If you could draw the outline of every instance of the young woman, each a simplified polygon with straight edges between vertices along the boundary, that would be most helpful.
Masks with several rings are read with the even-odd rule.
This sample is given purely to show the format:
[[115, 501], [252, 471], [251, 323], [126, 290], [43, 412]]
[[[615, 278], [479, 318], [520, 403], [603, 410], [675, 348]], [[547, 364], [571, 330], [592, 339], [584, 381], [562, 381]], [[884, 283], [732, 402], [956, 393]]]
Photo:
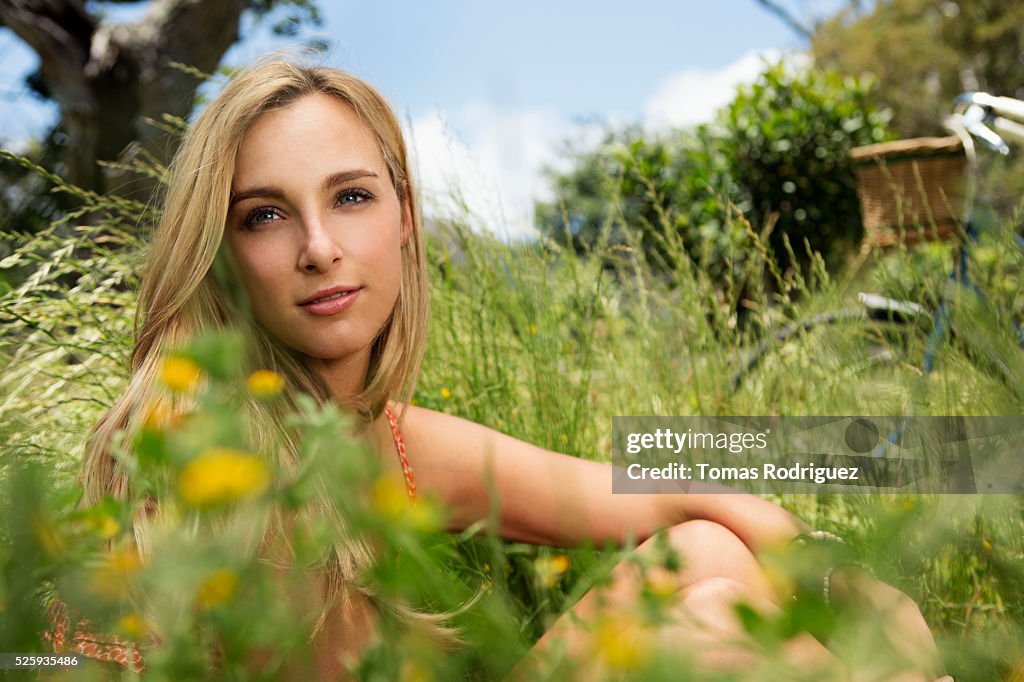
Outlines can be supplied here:
[[[716, 669], [743, 664], [753, 655], [733, 641], [742, 634], [731, 606], [740, 599], [769, 612], [792, 595], [777, 593], [756, 558], [762, 550], [786, 545], [809, 528], [784, 510], [760, 498], [738, 494], [611, 495], [612, 467], [542, 449], [469, 421], [409, 404], [426, 340], [428, 295], [422, 229], [403, 136], [392, 110], [377, 92], [354, 76], [329, 68], [307, 68], [283, 61], [268, 61], [237, 75], [195, 121], [174, 160], [161, 221], [155, 235], [138, 302], [136, 339], [127, 391], [95, 428], [84, 459], [86, 503], [127, 492], [131, 483], [109, 452], [115, 432], [138, 428], [145, 407], [154, 399], [162, 354], [206, 329], [243, 328], [251, 342], [252, 367], [269, 368], [286, 377], [285, 402], [304, 392], [321, 401], [336, 401], [357, 415], [387, 467], [404, 475], [410, 496], [429, 494], [446, 506], [451, 530], [460, 530], [489, 515], [489, 480], [498, 499], [500, 536], [510, 540], [561, 546], [638, 539], [640, 552], [650, 551], [653, 535], [663, 528], [682, 559], [676, 622], [657, 634], [693, 651], [702, 664]], [[323, 602], [333, 604], [313, 638], [318, 671], [325, 680], [343, 675], [342, 655], [357, 655], [373, 638], [378, 605], [373, 594], [350, 588], [355, 574], [373, 560], [368, 547], [355, 543], [338, 549], [324, 579]], [[640, 590], [635, 572], [626, 563], [616, 568], [605, 600], [586, 594], [537, 644], [540, 650], [558, 643], [582, 661], [586, 655], [586, 622], [631, 605]], [[836, 573], [831, 585], [835, 595], [855, 590], [895, 614], [901, 642], [928, 658], [935, 646], [915, 604], [896, 590], [861, 576]], [[793, 661], [843, 671], [829, 651], [808, 634], [791, 641], [788, 655]], [[286, 446], [277, 450], [284, 466], [296, 459], [296, 450], [270, 412], [254, 403], [256, 438], [285, 437]], [[439, 620], [409, 611], [406, 615], [445, 637], [450, 634]], [[145, 547], [145, 524], [138, 524], [138, 546]], [[528, 679], [532, 660], [515, 671]], [[925, 675], [908, 675], [899, 679], [924, 680]]]

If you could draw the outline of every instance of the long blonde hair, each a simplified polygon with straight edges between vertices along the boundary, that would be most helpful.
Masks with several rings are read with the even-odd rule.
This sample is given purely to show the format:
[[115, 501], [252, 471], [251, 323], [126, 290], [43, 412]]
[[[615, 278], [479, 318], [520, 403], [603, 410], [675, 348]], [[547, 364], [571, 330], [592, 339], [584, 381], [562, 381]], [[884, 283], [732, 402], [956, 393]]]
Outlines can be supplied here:
[[[236, 157], [243, 135], [263, 113], [290, 105], [307, 94], [327, 94], [351, 106], [375, 136], [399, 198], [409, 204], [413, 230], [403, 249], [400, 291], [393, 312], [373, 344], [368, 375], [362, 393], [350, 407], [365, 424], [381, 413], [390, 397], [409, 403], [421, 363], [427, 334], [428, 286], [421, 220], [400, 124], [385, 99], [366, 82], [337, 69], [299, 65], [279, 58], [254, 65], [235, 76], [192, 124], [170, 166], [162, 214], [151, 244], [139, 294], [128, 384], [123, 394], [94, 427], [84, 452], [84, 504], [95, 504], [108, 494], [124, 500], [129, 494], [130, 479], [111, 451], [118, 432], [134, 433], [140, 427], [145, 411], [157, 398], [162, 356], [207, 330], [242, 328], [250, 342], [248, 361], [253, 367], [273, 370], [285, 376], [284, 407], [294, 406], [299, 393], [309, 394], [322, 404], [332, 399], [325, 384], [295, 352], [281, 345], [247, 315], [240, 313], [236, 293], [229, 290], [215, 265], [221, 254]], [[353, 586], [373, 598], [372, 589], [354, 584], [358, 576], [373, 560], [367, 543], [355, 540], [337, 548], [326, 566], [326, 604]], [[252, 400], [245, 410], [267, 418], [251, 419], [255, 446], [279, 458], [282, 469], [297, 465], [298, 446], [280, 423], [280, 414]], [[455, 631], [443, 626], [443, 614], [423, 614], [393, 602], [383, 604], [406, 620], [422, 623], [440, 643], [456, 643]], [[324, 495], [316, 511], [344, 526], [346, 521]], [[137, 523], [134, 538], [141, 554], [148, 551], [146, 523]]]

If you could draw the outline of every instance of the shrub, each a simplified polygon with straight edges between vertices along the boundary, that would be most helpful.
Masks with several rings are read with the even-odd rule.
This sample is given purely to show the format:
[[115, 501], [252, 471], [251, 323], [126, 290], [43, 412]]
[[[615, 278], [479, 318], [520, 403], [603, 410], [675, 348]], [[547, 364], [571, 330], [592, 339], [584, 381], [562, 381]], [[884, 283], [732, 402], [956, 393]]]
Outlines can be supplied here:
[[613, 246], [636, 242], [654, 272], [667, 273], [680, 267], [685, 258], [701, 265], [717, 281], [723, 280], [742, 251], [744, 232], [729, 217], [729, 198], [735, 194], [725, 157], [719, 151], [720, 142], [706, 126], [690, 131], [677, 131], [664, 135], [650, 135], [637, 128], [608, 133], [597, 149], [575, 153], [574, 170], [564, 174], [551, 174], [558, 201], [538, 204], [536, 212], [538, 226], [559, 243], [570, 244], [579, 252], [591, 251], [601, 241]]
[[786, 254], [785, 238], [791, 243], [798, 262], [804, 261], [808, 247], [832, 260], [861, 237], [861, 224], [855, 177], [848, 157], [852, 147], [888, 140], [888, 113], [876, 110], [868, 99], [871, 89], [869, 83], [811, 69], [790, 72], [782, 62], [768, 68], [750, 87], [743, 87], [721, 116], [724, 132], [721, 149], [728, 160], [730, 173], [748, 199], [747, 216], [756, 228], [775, 224], [769, 241], [776, 254]]

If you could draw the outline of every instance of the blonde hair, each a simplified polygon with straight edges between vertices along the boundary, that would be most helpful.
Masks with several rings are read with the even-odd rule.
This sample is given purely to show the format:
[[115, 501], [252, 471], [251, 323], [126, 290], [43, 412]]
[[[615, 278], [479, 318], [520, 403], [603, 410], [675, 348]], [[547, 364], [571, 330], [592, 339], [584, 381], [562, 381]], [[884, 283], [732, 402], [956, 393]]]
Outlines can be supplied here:
[[[348, 104], [374, 134], [400, 200], [408, 203], [413, 232], [403, 247], [401, 283], [395, 307], [373, 344], [368, 374], [361, 394], [349, 406], [365, 425], [382, 412], [389, 398], [396, 397], [408, 405], [419, 370], [427, 337], [428, 287], [421, 219], [400, 124], [385, 99], [365, 81], [337, 69], [301, 65], [278, 58], [251, 66], [234, 77], [192, 124], [171, 164], [162, 214], [148, 254], [135, 317], [135, 337], [127, 389], [95, 426], [85, 449], [83, 473], [84, 504], [95, 504], [108, 494], [124, 500], [129, 493], [130, 480], [111, 452], [118, 433], [132, 434], [140, 427], [147, 407], [159, 398], [158, 378], [164, 354], [187, 343], [200, 332], [219, 329], [242, 329], [250, 343], [247, 360], [251, 369], [268, 368], [285, 376], [283, 408], [294, 407], [299, 393], [309, 394], [322, 404], [332, 399], [326, 385], [296, 353], [276, 341], [244, 311], [219, 272], [237, 150], [248, 129], [264, 113], [287, 106], [310, 94], [325, 94]], [[354, 540], [336, 548], [325, 569], [325, 605], [346, 594], [348, 585], [374, 598], [372, 589], [356, 581], [373, 560], [367, 543]], [[298, 463], [297, 443], [281, 424], [281, 413], [252, 400], [245, 407], [253, 428], [252, 438], [256, 448], [280, 458], [279, 465], [288, 470]], [[374, 600], [408, 622], [419, 622], [438, 642], [450, 646], [459, 641], [454, 630], [443, 625], [445, 614], [421, 614], [401, 604]], [[324, 491], [315, 511], [345, 529], [346, 521]], [[148, 552], [146, 521], [135, 524], [135, 540], [140, 552]], [[266, 534], [284, 527], [282, 518], [266, 524]]]

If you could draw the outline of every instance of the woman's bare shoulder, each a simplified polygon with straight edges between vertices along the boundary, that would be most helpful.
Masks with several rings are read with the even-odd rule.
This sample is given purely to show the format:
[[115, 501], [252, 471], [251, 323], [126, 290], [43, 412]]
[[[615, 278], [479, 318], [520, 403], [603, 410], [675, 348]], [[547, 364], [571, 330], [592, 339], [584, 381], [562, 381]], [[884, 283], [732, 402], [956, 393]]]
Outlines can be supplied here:
[[438, 499], [456, 517], [460, 516], [459, 511], [468, 505], [474, 510], [470, 513], [476, 518], [476, 507], [486, 507], [486, 491], [483, 485], [484, 452], [492, 449], [496, 440], [508, 437], [472, 421], [424, 407], [393, 402], [391, 408], [398, 419], [398, 425], [419, 492]]
[[403, 438], [421, 439], [442, 434], [447, 436], [447, 442], [451, 444], [451, 439], [458, 439], [468, 437], [480, 437], [489, 434], [499, 435], [498, 432], [468, 419], [416, 405], [403, 403], [396, 401], [389, 401], [389, 406], [396, 418]]
[[497, 439], [508, 438], [505, 434], [467, 419], [412, 404], [406, 404], [393, 400], [389, 403], [392, 412], [396, 418], [400, 435], [406, 446], [411, 461], [415, 459], [425, 464], [424, 460], [444, 460], [471, 452], [478, 452], [481, 445]]

